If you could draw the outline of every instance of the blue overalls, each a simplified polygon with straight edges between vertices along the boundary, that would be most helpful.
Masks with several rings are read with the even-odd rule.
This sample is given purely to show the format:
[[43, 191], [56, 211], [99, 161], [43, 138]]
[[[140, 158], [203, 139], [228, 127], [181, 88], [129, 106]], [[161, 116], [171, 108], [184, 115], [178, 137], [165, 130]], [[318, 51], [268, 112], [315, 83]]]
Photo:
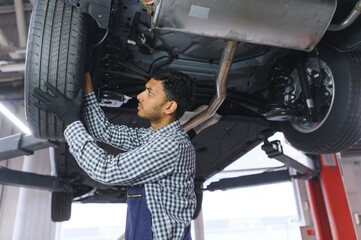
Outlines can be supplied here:
[[[146, 204], [145, 190], [144, 186], [137, 186], [128, 188], [127, 211], [126, 223], [125, 240], [152, 240], [152, 232], [151, 215], [149, 210]], [[190, 225], [185, 230], [185, 235], [182, 240], [191, 240]]]

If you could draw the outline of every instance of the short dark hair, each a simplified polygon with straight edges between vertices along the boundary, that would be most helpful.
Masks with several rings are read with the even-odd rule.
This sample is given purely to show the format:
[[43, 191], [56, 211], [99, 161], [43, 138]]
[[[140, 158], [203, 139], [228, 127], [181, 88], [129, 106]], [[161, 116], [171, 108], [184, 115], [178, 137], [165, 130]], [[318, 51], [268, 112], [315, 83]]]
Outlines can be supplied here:
[[185, 111], [189, 109], [193, 105], [194, 97], [194, 80], [188, 75], [170, 68], [165, 69], [158, 69], [151, 74], [151, 77], [156, 80], [161, 81], [168, 101], [175, 101], [177, 104], [177, 108], [175, 116], [177, 120], [183, 115]]

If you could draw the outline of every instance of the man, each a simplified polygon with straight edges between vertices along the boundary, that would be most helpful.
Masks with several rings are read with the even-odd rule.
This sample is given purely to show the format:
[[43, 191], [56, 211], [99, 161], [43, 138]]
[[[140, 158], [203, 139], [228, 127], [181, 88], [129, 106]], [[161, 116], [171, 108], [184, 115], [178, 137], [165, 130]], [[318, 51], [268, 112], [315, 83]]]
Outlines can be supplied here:
[[[187, 135], [182, 129], [178, 120], [183, 114], [193, 99], [192, 79], [184, 74], [170, 69], [157, 71], [145, 85], [145, 90], [137, 96], [139, 116], [150, 121], [151, 127], [147, 129], [143, 128], [130, 128], [126, 126], [113, 125], [107, 119], [98, 104], [94, 93], [89, 72], [85, 76], [83, 114], [89, 134], [80, 120], [81, 95], [74, 99], [68, 99], [48, 83], [47, 87], [54, 96], [35, 88], [34, 95], [40, 102], [35, 105], [46, 111], [52, 112], [68, 125], [64, 133], [65, 138], [68, 143], [70, 151], [80, 166], [95, 180], [107, 184], [128, 185], [128, 206], [125, 238], [139, 240], [148, 239], [191, 239], [190, 232], [190, 224], [196, 205], [194, 189], [195, 159], [195, 151]], [[113, 156], [97, 146], [96, 140], [105, 142], [126, 152]]]

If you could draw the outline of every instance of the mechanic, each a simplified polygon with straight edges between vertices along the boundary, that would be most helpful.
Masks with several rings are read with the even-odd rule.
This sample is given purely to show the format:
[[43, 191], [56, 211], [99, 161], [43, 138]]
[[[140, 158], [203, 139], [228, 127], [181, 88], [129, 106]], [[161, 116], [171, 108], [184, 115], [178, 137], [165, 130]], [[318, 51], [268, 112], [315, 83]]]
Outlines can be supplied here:
[[[53, 113], [67, 125], [64, 135], [69, 147], [70, 151], [80, 166], [93, 179], [105, 184], [129, 185], [128, 191], [126, 227], [125, 238], [138, 240], [153, 239], [191, 239], [190, 224], [195, 210], [196, 202], [194, 187], [195, 165], [195, 150], [186, 133], [182, 130], [179, 119], [193, 100], [193, 80], [187, 75], [171, 69], [156, 71], [145, 85], [145, 90], [137, 96], [138, 104], [138, 116], [150, 121], [151, 128], [132, 128], [122, 125], [114, 125], [107, 120], [104, 113], [98, 104], [93, 89], [90, 73], [85, 74], [84, 92], [85, 94], [83, 104], [81, 91], [76, 99], [69, 99], [47, 82], [46, 86], [51, 94], [41, 91], [38, 87], [34, 91], [34, 97], [40, 101], [35, 104], [38, 108]], [[97, 145], [96, 141], [101, 141], [125, 151], [116, 156], [111, 155]], [[80, 112], [81, 106], [87, 129], [80, 120]]]

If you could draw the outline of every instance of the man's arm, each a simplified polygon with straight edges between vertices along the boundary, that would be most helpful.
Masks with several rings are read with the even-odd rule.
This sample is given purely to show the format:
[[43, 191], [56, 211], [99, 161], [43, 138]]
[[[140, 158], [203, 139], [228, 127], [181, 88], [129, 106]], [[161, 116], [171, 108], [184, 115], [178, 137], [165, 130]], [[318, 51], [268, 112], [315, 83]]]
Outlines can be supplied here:
[[84, 93], [87, 94], [94, 92], [93, 87], [93, 86], [90, 73], [88, 72], [87, 71], [84, 75]]
[[133, 185], [142, 184], [149, 182], [157, 181], [172, 172], [179, 155], [178, 143], [172, 138], [155, 138], [150, 140], [149, 143], [145, 144], [140, 147], [128, 152], [120, 154], [116, 156], [111, 155], [99, 147], [80, 122], [75, 122], [66, 129], [64, 133], [66, 139], [69, 145], [69, 149], [81, 168], [83, 168], [88, 175], [95, 180], [107, 184], [114, 184]]
[[98, 140], [109, 144], [115, 147], [119, 148], [123, 150], [129, 150], [139, 146], [143, 143], [145, 129], [140, 128], [130, 128], [126, 126], [122, 125], [115, 125], [109, 122], [100, 106], [99, 106], [94, 93], [92, 81], [90, 74], [87, 72], [84, 76], [84, 88], [85, 98], [82, 111], [86, 125], [90, 134]]

